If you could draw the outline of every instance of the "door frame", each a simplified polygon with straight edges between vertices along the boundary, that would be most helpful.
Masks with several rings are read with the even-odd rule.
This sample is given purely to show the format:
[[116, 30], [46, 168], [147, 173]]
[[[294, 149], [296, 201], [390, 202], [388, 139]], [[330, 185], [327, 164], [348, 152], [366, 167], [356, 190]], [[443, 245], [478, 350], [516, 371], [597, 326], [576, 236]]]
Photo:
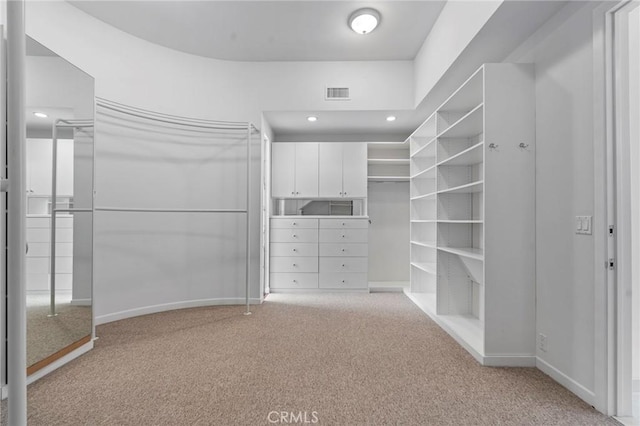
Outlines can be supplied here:
[[[605, 263], [603, 300], [596, 304], [596, 359], [602, 361], [596, 363], [596, 378], [599, 384], [599, 409], [609, 415], [624, 417], [631, 416], [631, 303], [631, 298], [625, 295], [630, 284], [631, 268], [631, 244], [630, 229], [631, 221], [628, 179], [630, 167], [625, 149], [629, 147], [628, 122], [629, 118], [628, 101], [628, 57], [625, 57], [626, 43], [619, 43], [620, 34], [626, 31], [625, 24], [621, 18], [639, 5], [639, 0], [623, 0], [614, 4], [604, 3], [604, 20], [601, 20], [603, 38], [599, 48], [605, 59], [605, 66], [600, 80], [595, 76], [596, 88], [604, 97], [604, 122], [595, 134], [604, 136], [604, 158], [596, 158], [596, 183], [602, 178], [603, 185], [599, 188], [596, 184], [595, 204], [601, 205], [606, 221], [602, 236], [596, 242], [596, 274], [603, 258]], [[599, 341], [600, 332], [604, 333]], [[598, 366], [603, 368], [599, 373]], [[599, 86], [603, 81], [605, 86]]]

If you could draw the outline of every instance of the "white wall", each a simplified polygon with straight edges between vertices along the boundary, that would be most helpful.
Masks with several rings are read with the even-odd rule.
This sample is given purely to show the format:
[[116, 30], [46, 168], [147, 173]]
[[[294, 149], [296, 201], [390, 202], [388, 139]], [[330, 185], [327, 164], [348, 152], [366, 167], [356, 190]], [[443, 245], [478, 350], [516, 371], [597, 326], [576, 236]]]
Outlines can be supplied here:
[[414, 64], [415, 70], [415, 105], [419, 104], [423, 99], [434, 87], [478, 33], [500, 6], [504, 0], [494, 0], [490, 1], [448, 1], [442, 10], [439, 17], [415, 58]]
[[405, 182], [368, 182], [368, 214], [372, 223], [369, 227], [369, 274], [368, 278], [370, 282], [399, 281], [409, 281], [409, 201], [409, 184]]
[[538, 366], [589, 402], [594, 404], [595, 382], [595, 287], [593, 268], [595, 254], [593, 236], [574, 234], [574, 219], [576, 215], [594, 215], [594, 193], [593, 108], [594, 102], [592, 14], [597, 2], [569, 4], [507, 59], [511, 61], [534, 62], [536, 71], [536, 224], [537, 331], [547, 336], [547, 351], [537, 350]]

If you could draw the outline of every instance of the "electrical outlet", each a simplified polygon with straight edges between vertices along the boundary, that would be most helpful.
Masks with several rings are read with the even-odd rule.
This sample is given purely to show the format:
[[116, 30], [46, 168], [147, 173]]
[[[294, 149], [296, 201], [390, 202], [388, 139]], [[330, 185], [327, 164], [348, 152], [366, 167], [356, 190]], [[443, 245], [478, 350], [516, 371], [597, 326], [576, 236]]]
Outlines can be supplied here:
[[544, 352], [548, 351], [547, 350], [547, 336], [541, 333], [539, 335], [539, 349]]

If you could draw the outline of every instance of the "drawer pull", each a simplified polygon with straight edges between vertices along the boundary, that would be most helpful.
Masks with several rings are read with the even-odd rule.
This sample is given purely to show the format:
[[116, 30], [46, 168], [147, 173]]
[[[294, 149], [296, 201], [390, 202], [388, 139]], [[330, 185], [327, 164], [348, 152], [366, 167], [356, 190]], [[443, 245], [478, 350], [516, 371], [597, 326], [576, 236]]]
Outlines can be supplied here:
[[292, 265], [293, 267], [297, 267], [297, 264], [293, 263]]
[[342, 222], [342, 226], [345, 226], [345, 224], [346, 223]]
[[345, 264], [342, 264], [342, 267], [345, 267]]
[[344, 238], [345, 238], [345, 237], [344, 233], [341, 237]]
[[295, 252], [298, 250], [295, 248], [293, 248], [292, 251]]
[[345, 283], [345, 280], [340, 281], [343, 283]]
[[297, 224], [298, 223], [294, 222], [293, 221], [292, 226], [296, 226]]
[[344, 252], [347, 250], [344, 248], [342, 248], [341, 251]]
[[297, 284], [298, 283], [297, 280], [293, 279], [295, 280], [292, 280], [292, 283]]
[[295, 234], [292, 235], [293, 238], [297, 238], [297, 235]]

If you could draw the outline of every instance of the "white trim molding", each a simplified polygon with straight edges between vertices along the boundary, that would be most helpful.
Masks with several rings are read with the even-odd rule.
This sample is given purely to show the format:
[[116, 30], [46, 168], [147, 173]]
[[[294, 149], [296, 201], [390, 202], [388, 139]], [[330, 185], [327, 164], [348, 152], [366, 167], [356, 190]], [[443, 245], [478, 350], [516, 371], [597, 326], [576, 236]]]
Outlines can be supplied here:
[[585, 387], [545, 361], [538, 357], [536, 359], [536, 367], [583, 400], [590, 405], [593, 406], [595, 401], [595, 393]]

